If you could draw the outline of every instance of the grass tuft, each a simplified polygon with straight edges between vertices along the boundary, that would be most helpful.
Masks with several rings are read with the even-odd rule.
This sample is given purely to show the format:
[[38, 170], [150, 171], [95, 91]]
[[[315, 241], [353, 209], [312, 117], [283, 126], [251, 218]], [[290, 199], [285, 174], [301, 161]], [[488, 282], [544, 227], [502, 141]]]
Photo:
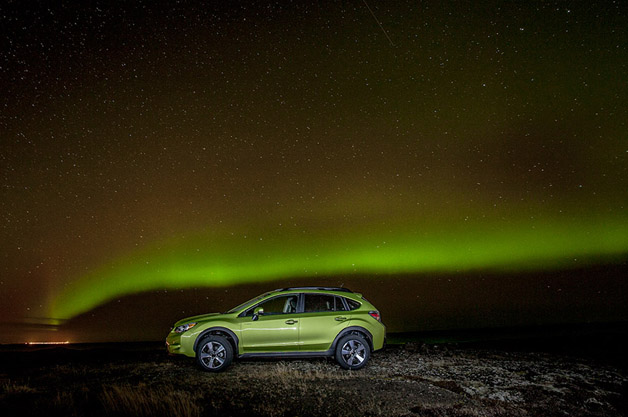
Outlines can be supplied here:
[[18, 384], [10, 381], [3, 382], [0, 386], [0, 393], [8, 395], [18, 394], [33, 393], [37, 392], [37, 390], [27, 385], [22, 384]]
[[119, 416], [123, 415], [134, 416], [153, 416], [166, 415], [174, 417], [196, 417], [201, 415], [201, 409], [197, 403], [199, 401], [188, 392], [173, 389], [169, 387], [150, 387], [143, 385], [137, 386], [125, 385], [115, 385], [103, 387], [103, 391], [100, 398], [103, 407], [107, 415], [114, 415]]

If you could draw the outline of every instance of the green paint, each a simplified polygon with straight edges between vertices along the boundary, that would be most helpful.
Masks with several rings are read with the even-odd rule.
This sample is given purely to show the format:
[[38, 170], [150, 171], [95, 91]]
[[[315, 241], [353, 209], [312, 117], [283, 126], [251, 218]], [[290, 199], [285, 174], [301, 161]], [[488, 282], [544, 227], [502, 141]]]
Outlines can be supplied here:
[[221, 286], [289, 278], [354, 274], [365, 275], [380, 274], [385, 275], [438, 272], [454, 272], [487, 269], [507, 272], [556, 268], [574, 268], [600, 261], [611, 262], [622, 260], [628, 252], [628, 222], [623, 219], [592, 219], [563, 221], [552, 219], [467, 224], [420, 226], [403, 225], [353, 228], [347, 227], [325, 232], [312, 233], [306, 230], [277, 226], [237, 232], [219, 230], [156, 245], [105, 265], [87, 275], [76, 279], [57, 294], [50, 307], [51, 318], [65, 319], [73, 317], [121, 296], [150, 290], [183, 288], [197, 286]]

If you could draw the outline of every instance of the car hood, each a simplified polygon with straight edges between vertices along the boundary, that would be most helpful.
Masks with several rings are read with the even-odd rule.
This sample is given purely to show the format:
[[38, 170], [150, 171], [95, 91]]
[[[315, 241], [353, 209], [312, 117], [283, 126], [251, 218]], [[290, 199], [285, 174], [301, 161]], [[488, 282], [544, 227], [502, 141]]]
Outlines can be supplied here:
[[193, 322], [200, 322], [205, 321], [217, 316], [221, 316], [223, 314], [221, 313], [207, 313], [209, 314], [204, 314], [185, 318], [175, 323], [175, 327], [179, 325], [188, 323]]

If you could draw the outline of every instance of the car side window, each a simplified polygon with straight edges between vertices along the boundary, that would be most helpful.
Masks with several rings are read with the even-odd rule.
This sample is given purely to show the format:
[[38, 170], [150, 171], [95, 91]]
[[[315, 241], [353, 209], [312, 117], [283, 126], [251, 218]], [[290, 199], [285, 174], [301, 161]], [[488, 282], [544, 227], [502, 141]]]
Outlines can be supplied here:
[[298, 295], [294, 294], [271, 298], [253, 307], [246, 311], [246, 316], [252, 316], [254, 309], [261, 308], [264, 310], [263, 315], [289, 314], [296, 313], [298, 300]]
[[347, 309], [341, 297], [335, 297], [336, 309], [336, 311], [347, 311]]
[[340, 298], [333, 295], [321, 294], [305, 294], [305, 299], [304, 312], [315, 312], [338, 311], [344, 311], [346, 310]]
[[355, 310], [360, 307], [361, 304], [358, 302], [357, 301], [345, 298], [345, 300], [347, 303], [349, 307], [349, 310]]

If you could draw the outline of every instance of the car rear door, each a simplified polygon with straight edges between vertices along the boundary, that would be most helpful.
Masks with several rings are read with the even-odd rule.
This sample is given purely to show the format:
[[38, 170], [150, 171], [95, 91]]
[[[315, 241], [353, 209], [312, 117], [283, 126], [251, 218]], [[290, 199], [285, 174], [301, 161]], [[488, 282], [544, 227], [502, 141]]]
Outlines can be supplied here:
[[303, 311], [300, 315], [299, 350], [306, 352], [322, 352], [328, 350], [336, 336], [339, 332], [347, 326], [350, 317], [347, 313], [345, 306], [340, 298], [332, 294], [318, 293], [304, 293]]

